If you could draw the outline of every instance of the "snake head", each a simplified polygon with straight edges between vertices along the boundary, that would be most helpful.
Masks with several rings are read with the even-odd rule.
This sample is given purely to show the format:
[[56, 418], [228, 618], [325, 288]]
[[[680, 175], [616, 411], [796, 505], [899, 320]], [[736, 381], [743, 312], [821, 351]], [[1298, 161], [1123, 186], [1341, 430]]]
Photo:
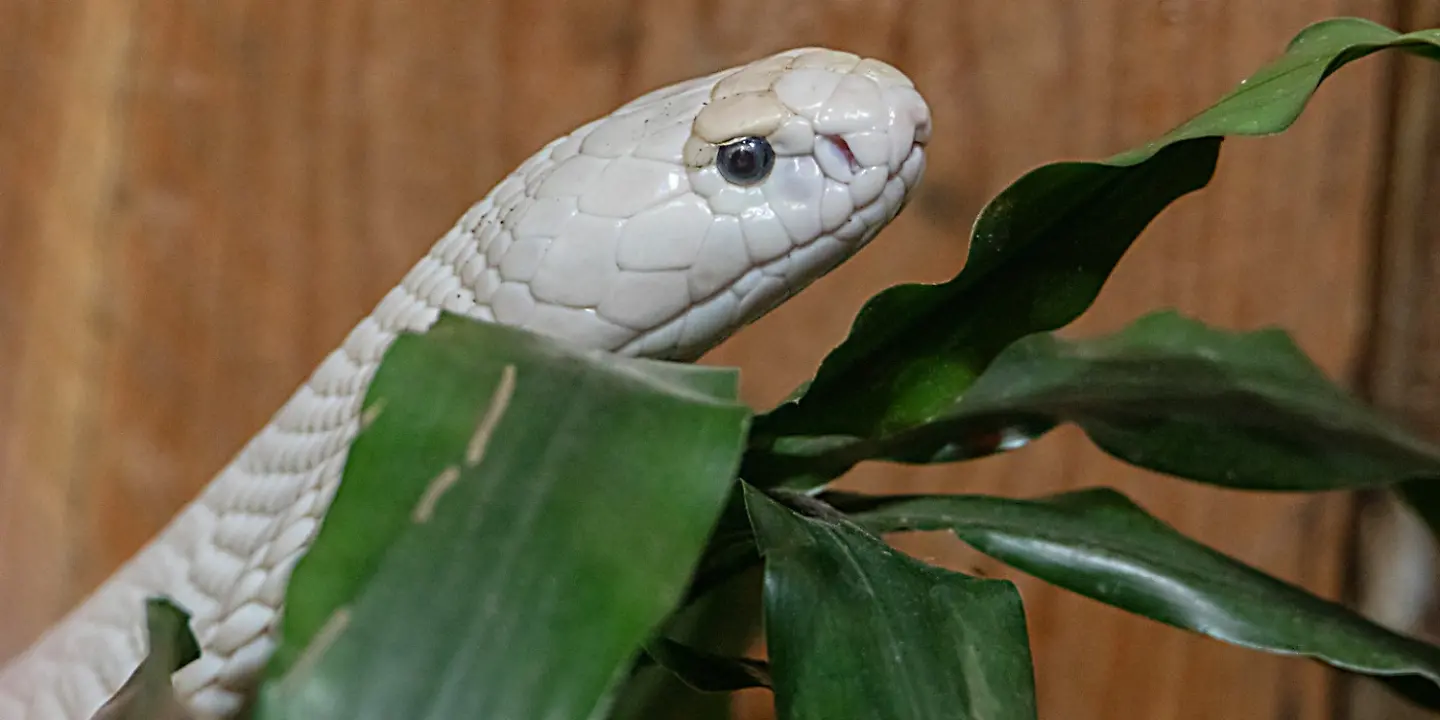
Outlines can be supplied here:
[[497, 189], [494, 207], [485, 212], [496, 227], [476, 227], [488, 265], [475, 296], [493, 318], [600, 349], [671, 360], [693, 360], [801, 290], [861, 249], [900, 212], [923, 175], [932, 119], [926, 101], [902, 72], [881, 61], [827, 49], [801, 48], [651, 92], [547, 146]]

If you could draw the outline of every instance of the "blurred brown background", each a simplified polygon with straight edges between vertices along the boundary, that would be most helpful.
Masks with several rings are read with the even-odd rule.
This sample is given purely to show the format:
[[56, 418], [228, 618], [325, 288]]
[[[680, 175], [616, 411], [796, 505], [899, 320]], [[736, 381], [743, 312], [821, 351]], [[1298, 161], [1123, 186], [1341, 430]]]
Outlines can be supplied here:
[[[1332, 14], [1360, 15], [1405, 29], [1440, 25], [1434, 0], [466, 0], [324, 2], [245, 0], [0, 0], [0, 608], [0, 659], [19, 651], [161, 527], [267, 418], [319, 361], [465, 208], [542, 143], [648, 89], [793, 46], [819, 43], [879, 56], [907, 70], [932, 102], [938, 132], [923, 193], [900, 220], [858, 258], [713, 354], [708, 361], [742, 366], [748, 399], [766, 406], [808, 375], [869, 295], [896, 282], [946, 280], [964, 263], [968, 225], [982, 203], [1029, 168], [1051, 160], [1101, 157], [1157, 135], [1206, 105], [1276, 53], [1304, 25]], [[1149, 309], [1167, 305], [1234, 329], [1281, 323], [1334, 376], [1428, 430], [1437, 426], [1440, 373], [1424, 354], [1440, 336], [1440, 305], [1425, 292], [1430, 273], [1440, 272], [1436, 208], [1437, 76], [1424, 62], [1387, 55], [1364, 59], [1330, 80], [1299, 124], [1282, 137], [1228, 142], [1212, 189], [1184, 200], [1153, 225], [1077, 329], [1111, 330]], [[1268, 657], [1174, 631], [1021, 578], [1035, 650], [1042, 718], [1294, 719], [1400, 717], [1339, 675], [1307, 661]], [[971, 490], [1024, 496], [1096, 483], [1117, 486], [1178, 527], [1323, 596], [1352, 601], [1373, 563], [1355, 563], [1355, 498], [1244, 495], [1186, 485], [1118, 466], [1068, 430], [1014, 456], [935, 470], [867, 466], [854, 483], [900, 490]], [[941, 536], [920, 536], [904, 548], [953, 566], [1013, 577]], [[744, 715], [767, 718], [768, 696], [746, 695]]]

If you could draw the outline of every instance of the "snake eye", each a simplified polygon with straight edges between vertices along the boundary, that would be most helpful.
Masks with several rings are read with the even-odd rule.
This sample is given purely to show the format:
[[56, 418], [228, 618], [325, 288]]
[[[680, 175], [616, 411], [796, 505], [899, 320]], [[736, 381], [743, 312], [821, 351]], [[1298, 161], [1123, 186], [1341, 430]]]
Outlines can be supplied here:
[[745, 137], [730, 142], [718, 148], [717, 165], [722, 176], [728, 181], [737, 185], [751, 185], [764, 180], [769, 174], [774, 165], [775, 153], [768, 141], [761, 137]]

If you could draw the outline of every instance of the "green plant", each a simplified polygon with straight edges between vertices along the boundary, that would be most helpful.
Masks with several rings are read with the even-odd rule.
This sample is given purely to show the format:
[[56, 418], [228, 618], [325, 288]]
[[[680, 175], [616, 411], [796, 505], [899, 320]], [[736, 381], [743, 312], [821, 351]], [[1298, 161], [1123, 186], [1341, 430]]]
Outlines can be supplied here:
[[[1025, 500], [974, 495], [862, 496], [825, 487], [861, 462], [954, 463], [1020, 448], [1064, 422], [1079, 426], [1096, 445], [1121, 460], [1182, 479], [1224, 487], [1305, 492], [1389, 488], [1433, 518], [1440, 451], [1337, 388], [1279, 329], [1233, 334], [1166, 311], [1148, 314], [1112, 336], [1067, 341], [1052, 334], [1089, 308], [1115, 264], [1152, 219], [1177, 199], [1209, 184], [1224, 136], [1273, 134], [1288, 128], [1326, 77], [1351, 61], [1388, 48], [1440, 60], [1440, 30], [1401, 35], [1369, 21], [1341, 18], [1309, 26], [1277, 58], [1207, 110], [1155, 141], [1100, 162], [1065, 162], [1039, 167], [1008, 187], [977, 218], [964, 271], [946, 284], [893, 287], [872, 299], [811, 382], [770, 412], [756, 414], [738, 401], [736, 370], [629, 360], [569, 350], [519, 331], [446, 316], [429, 334], [402, 338], [390, 351], [367, 397], [372, 421], [354, 446], [341, 491], [288, 593], [282, 640], [253, 714], [258, 718], [598, 718], [626, 709], [645, 674], [672, 673], [700, 691], [770, 686], [781, 718], [1035, 718], [1033, 675], [1021, 598], [1012, 584], [934, 568], [888, 548], [881, 534], [938, 529], [1026, 573], [1133, 613], [1254, 650], [1307, 657], [1382, 680], [1417, 703], [1440, 710], [1440, 648], [1403, 636], [1187, 538], [1119, 493], [1105, 487]], [[764, 568], [759, 596], [770, 662], [734, 658], [702, 632], [744, 603], [699, 605], [754, 568]]]

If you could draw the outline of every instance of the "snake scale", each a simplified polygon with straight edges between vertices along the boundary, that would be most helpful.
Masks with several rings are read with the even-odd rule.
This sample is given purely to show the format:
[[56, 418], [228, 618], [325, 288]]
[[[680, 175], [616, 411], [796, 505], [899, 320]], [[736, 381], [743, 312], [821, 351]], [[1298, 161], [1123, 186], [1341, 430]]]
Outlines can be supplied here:
[[400, 333], [425, 331], [443, 310], [527, 329], [585, 348], [677, 361], [692, 361], [853, 255], [900, 212], [923, 175], [931, 124], [929, 108], [911, 80], [886, 62], [830, 49], [800, 48], [655, 90], [545, 145], [473, 205], [331, 353], [274, 416], [167, 526], [79, 605], [0, 671], [0, 720], [88, 720], [128, 678], [145, 655], [144, 600], [157, 594], [171, 597], [189, 612], [203, 655], [173, 677], [180, 702], [198, 719], [235, 718], [276, 644], [275, 627], [291, 569], [309, 545], [338, 486], [367, 386], [391, 341]]

